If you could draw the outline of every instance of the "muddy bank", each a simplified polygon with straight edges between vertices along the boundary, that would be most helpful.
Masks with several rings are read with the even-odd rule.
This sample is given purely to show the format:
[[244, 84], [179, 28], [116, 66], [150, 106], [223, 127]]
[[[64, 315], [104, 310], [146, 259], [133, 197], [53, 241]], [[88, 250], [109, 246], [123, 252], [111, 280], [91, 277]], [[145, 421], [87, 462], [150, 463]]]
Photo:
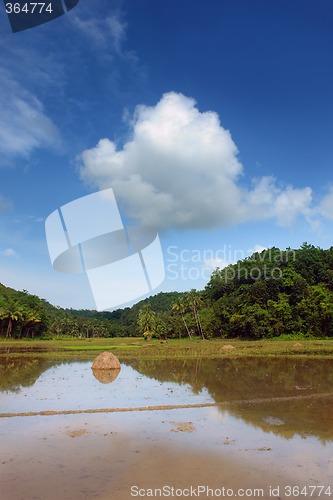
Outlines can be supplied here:
[[[292, 479], [286, 474], [268, 472], [267, 468], [244, 462], [236, 457], [229, 458], [225, 452], [221, 454], [184, 450], [175, 438], [169, 443], [165, 441], [134, 439], [130, 436], [112, 431], [101, 436], [91, 432], [91, 426], [86, 426], [75, 428], [71, 426], [56, 437], [57, 432], [42, 437], [43, 442], [35, 442], [34, 450], [24, 447], [22, 451], [17, 450], [15, 454], [2, 462], [1, 493], [1, 500], [30, 500], [34, 499], [53, 500], [88, 500], [92, 499], [107, 500], [127, 500], [135, 497], [135, 492], [146, 490], [149, 498], [149, 490], [164, 488], [189, 489], [204, 485], [211, 488], [263, 488], [268, 491], [269, 486], [275, 484], [286, 484]], [[178, 433], [186, 432], [195, 433], [192, 422], [177, 422], [171, 421], [170, 427], [173, 437]], [[271, 453], [268, 449], [261, 453]]]
[[[240, 488], [251, 489], [260, 488], [265, 494], [260, 498], [269, 498], [269, 488], [277, 485], [281, 488], [289, 484], [325, 484], [332, 475], [333, 461], [332, 445], [319, 450], [315, 443], [304, 439], [282, 440], [271, 434], [255, 430], [248, 432], [235, 420], [211, 407], [194, 409], [153, 412], [97, 414], [1, 419], [0, 424], [0, 436], [2, 455], [0, 466], [1, 500], [91, 500], [127, 500], [135, 497], [136, 491], [147, 492], [142, 498], [151, 498], [150, 490], [166, 486], [181, 489], [196, 488], [203, 485], [215, 489], [230, 488], [235, 491]], [[210, 498], [202, 494], [200, 498]]]

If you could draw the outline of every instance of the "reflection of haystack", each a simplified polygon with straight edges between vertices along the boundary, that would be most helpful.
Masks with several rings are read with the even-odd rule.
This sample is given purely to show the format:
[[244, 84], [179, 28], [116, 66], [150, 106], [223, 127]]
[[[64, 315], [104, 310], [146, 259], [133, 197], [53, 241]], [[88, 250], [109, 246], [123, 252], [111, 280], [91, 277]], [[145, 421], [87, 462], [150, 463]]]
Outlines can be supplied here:
[[95, 378], [100, 382], [104, 384], [107, 384], [112, 382], [116, 379], [120, 372], [120, 369], [111, 369], [107, 370], [103, 369], [93, 369], [92, 372]]
[[104, 352], [97, 356], [93, 362], [92, 367], [93, 374], [97, 380], [104, 384], [109, 383], [115, 380], [119, 374], [121, 367], [120, 363], [118, 359], [115, 355], [110, 352]]

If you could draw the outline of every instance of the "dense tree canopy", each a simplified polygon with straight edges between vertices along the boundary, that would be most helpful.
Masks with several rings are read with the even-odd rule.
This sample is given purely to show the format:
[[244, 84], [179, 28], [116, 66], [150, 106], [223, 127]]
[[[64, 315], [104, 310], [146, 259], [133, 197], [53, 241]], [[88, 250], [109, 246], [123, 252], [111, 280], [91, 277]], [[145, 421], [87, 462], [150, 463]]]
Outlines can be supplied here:
[[89, 310], [61, 309], [25, 291], [17, 291], [0, 284], [0, 336], [10, 338], [28, 338], [67, 335], [78, 337], [146, 336], [164, 339], [168, 337], [235, 338], [255, 339], [277, 337], [281, 335], [298, 335], [316, 337], [333, 337], [333, 247], [326, 250], [304, 243], [299, 250], [283, 250], [273, 247], [224, 268], [215, 270], [203, 291], [161, 293], [143, 300], [129, 308], [100, 312]]
[[289, 249], [282, 251], [274, 247], [254, 254], [249, 258], [223, 269], [218, 269], [213, 273], [204, 293], [207, 302], [211, 304], [218, 322], [220, 336], [253, 338], [274, 337], [284, 334], [311, 336], [333, 336], [333, 289], [332, 285], [333, 249], [323, 250], [306, 243], [298, 250]]

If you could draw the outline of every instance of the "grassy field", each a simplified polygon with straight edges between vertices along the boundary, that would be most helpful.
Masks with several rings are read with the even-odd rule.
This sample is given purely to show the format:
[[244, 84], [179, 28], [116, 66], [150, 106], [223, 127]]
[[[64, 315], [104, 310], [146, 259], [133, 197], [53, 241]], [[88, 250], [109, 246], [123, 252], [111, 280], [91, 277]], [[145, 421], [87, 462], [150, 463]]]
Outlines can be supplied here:
[[113, 352], [121, 359], [137, 357], [154, 359], [171, 357], [180, 358], [196, 358], [200, 357], [215, 358], [246, 356], [279, 356], [318, 357], [333, 358], [333, 340], [271, 340], [249, 341], [222, 339], [217, 339], [206, 341], [199, 339], [172, 339], [162, 343], [156, 339], [149, 342], [139, 338], [101, 338], [87, 339], [63, 338], [52, 340], [0, 340], [0, 355], [21, 355], [26, 352], [37, 352], [43, 356], [55, 355], [66, 358], [77, 357], [85, 358], [89, 355], [109, 350]]

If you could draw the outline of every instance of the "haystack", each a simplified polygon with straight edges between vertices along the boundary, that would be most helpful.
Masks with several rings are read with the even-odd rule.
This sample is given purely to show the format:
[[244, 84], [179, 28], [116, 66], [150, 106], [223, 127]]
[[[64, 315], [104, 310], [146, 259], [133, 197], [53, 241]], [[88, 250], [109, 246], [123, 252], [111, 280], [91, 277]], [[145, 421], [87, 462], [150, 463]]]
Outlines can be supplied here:
[[229, 344], [227, 344], [223, 346], [222, 349], [227, 350], [231, 350], [235, 349], [235, 347]]
[[116, 379], [120, 372], [121, 367], [120, 363], [118, 359], [115, 355], [110, 352], [103, 352], [98, 356], [94, 359], [92, 366], [92, 370], [94, 377], [102, 383], [105, 384], [113, 382]]
[[105, 370], [119, 370], [121, 367], [120, 363], [118, 359], [115, 355], [110, 352], [103, 352], [93, 360], [92, 369]]

